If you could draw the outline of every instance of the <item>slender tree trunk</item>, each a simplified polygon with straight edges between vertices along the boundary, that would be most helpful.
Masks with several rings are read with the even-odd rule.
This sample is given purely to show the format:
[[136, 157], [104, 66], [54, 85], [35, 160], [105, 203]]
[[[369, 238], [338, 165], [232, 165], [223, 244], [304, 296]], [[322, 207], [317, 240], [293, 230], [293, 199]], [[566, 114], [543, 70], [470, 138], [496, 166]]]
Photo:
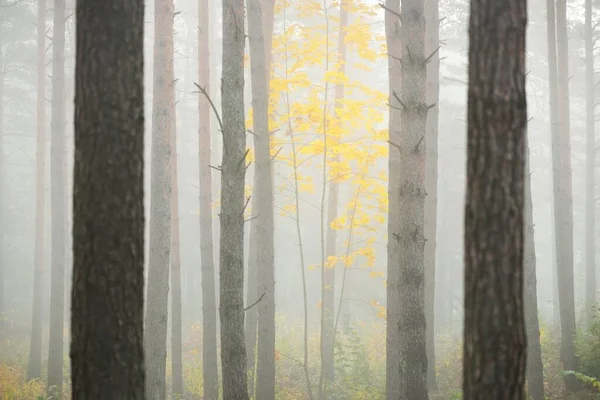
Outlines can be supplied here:
[[28, 380], [41, 378], [42, 364], [42, 311], [44, 295], [44, 271], [45, 231], [45, 193], [46, 137], [45, 85], [46, 73], [45, 69], [46, 57], [45, 39], [46, 31], [46, 0], [38, 0], [37, 31], [37, 122], [36, 149], [36, 191], [35, 244], [33, 290], [32, 321], [27, 376]]
[[587, 133], [586, 148], [586, 201], [585, 224], [586, 250], [585, 256], [586, 264], [586, 310], [588, 322], [593, 314], [593, 308], [596, 302], [596, 274], [595, 251], [595, 156], [596, 149], [595, 136], [595, 98], [594, 91], [595, 87], [594, 74], [594, 60], [593, 47], [594, 41], [592, 23], [592, 0], [585, 0], [585, 41], [586, 63], [586, 129]]
[[[172, 189], [171, 194], [171, 251], [170, 255], [171, 267], [171, 345], [172, 379], [172, 395], [176, 398], [182, 398], [184, 391], [183, 371], [182, 348], [182, 310], [180, 244], [180, 218], [179, 213], [178, 170], [177, 136], [176, 121], [176, 106], [174, 105], [171, 117], [171, 154], [170, 165]], [[175, 93], [173, 96], [175, 100]]]
[[465, 313], [463, 371], [463, 399], [468, 400], [506, 399], [525, 400], [526, 336], [523, 293], [524, 209], [524, 187], [526, 156], [527, 103], [525, 87], [525, 53], [527, 14], [527, 0], [472, 0], [469, 30], [469, 62], [467, 184], [465, 214]]
[[429, 390], [435, 390], [437, 386], [435, 370], [435, 320], [434, 316], [435, 302], [436, 250], [437, 218], [437, 194], [438, 146], [439, 92], [439, 72], [440, 68], [439, 49], [440, 44], [439, 33], [439, 0], [426, 0], [425, 7], [426, 32], [427, 36], [426, 45], [426, 56], [431, 57], [427, 65], [427, 103], [432, 106], [427, 115], [427, 129], [425, 139], [426, 151], [425, 192], [426, 190], [424, 218], [425, 246], [424, 254], [425, 288], [426, 341], [427, 355], [427, 386]]
[[[322, 342], [321, 355], [321, 373], [323, 381], [323, 397], [327, 399], [327, 388], [328, 382], [333, 382], [335, 369], [334, 357], [335, 317], [335, 268], [324, 268], [324, 296], [321, 310], [322, 314], [321, 329]], [[332, 228], [331, 224], [338, 216], [339, 190], [339, 184], [333, 180], [337, 177], [330, 177], [333, 179], [329, 184], [328, 206], [327, 213], [326, 258], [336, 257], [337, 231]], [[346, 45], [345, 41], [348, 22], [348, 14], [346, 0], [341, 0], [340, 5], [337, 64], [339, 74], [346, 74]], [[334, 118], [340, 118], [339, 112], [343, 106], [344, 90], [344, 84], [336, 84], [334, 93], [335, 105]], [[332, 162], [339, 162], [339, 155], [335, 154]], [[340, 120], [339, 124], [344, 123]]]
[[[143, 338], [144, 276], [144, 159], [143, 54], [144, 5], [142, 0], [77, 0], [77, 47], [75, 129], [76, 143], [74, 173], [73, 229], [74, 265], [73, 277], [71, 362], [73, 399], [145, 399]], [[100, 64], [112, 68], [97, 68]]]
[[5, 79], [4, 58], [2, 47], [3, 43], [3, 39], [0, 35], [0, 338], [2, 337], [4, 325], [5, 313], [5, 279], [4, 244], [4, 190], [4, 157], [3, 153], [4, 129], [3, 117], [4, 111], [4, 83]]
[[[574, 344], [576, 324], [575, 319], [573, 261], [573, 214], [571, 162], [570, 127], [569, 96], [568, 47], [566, 9], [566, 0], [558, 0], [556, 4], [557, 30], [558, 82], [559, 129], [557, 138], [553, 138], [553, 155], [554, 171], [558, 176], [558, 181], [554, 188], [555, 194], [555, 217], [559, 299], [561, 326], [561, 360], [566, 370], [577, 370], [577, 363]], [[572, 376], [566, 376], [565, 381], [568, 391], [574, 391], [577, 386], [576, 378]]]
[[[396, 236], [401, 229], [399, 200], [400, 186], [400, 153], [394, 146], [390, 144], [388, 165], [389, 175], [388, 197], [389, 201], [388, 224], [387, 269], [386, 324], [387, 333], [386, 340], [386, 400], [397, 400], [401, 398], [401, 383], [397, 376], [401, 372], [399, 337], [398, 328], [400, 324], [400, 295], [401, 291], [400, 272], [398, 266], [400, 262], [400, 245]], [[400, 0], [386, 0], [385, 25], [386, 39], [388, 52], [389, 96], [389, 103], [395, 105], [389, 109], [389, 139], [391, 143], [399, 143], [401, 139], [400, 125], [401, 121], [401, 111], [397, 97], [401, 97], [402, 81], [402, 66], [401, 59], [403, 51], [400, 22], [397, 16], [400, 11]]]
[[269, 69], [266, 63], [262, 8], [260, 0], [247, 0], [248, 18], [248, 32], [250, 48], [254, 134], [256, 158], [256, 188], [258, 211], [256, 222], [256, 247], [258, 267], [256, 277], [259, 296], [263, 296], [257, 305], [258, 311], [257, 365], [256, 398], [266, 400], [275, 399], [275, 295], [274, 244], [273, 190], [271, 169], [270, 140], [268, 128], [269, 76]]
[[243, 63], [245, 42], [244, 25], [244, 0], [223, 0], [223, 52], [222, 65], [223, 69], [221, 82], [223, 154], [221, 172], [220, 253], [220, 297], [221, 347], [223, 390], [223, 398], [229, 400], [248, 400], [246, 368], [246, 352], [244, 330], [244, 265], [243, 261], [244, 237], [244, 211], [247, 201], [244, 197], [246, 158], [246, 139], [244, 115], [244, 67]]
[[[205, 400], [218, 400], [217, 341], [217, 320], [213, 234], [212, 201], [212, 180], [210, 164], [211, 154], [211, 128], [210, 121], [211, 115], [210, 104], [205, 96], [200, 95], [198, 104], [199, 110], [199, 153], [200, 163], [199, 167], [200, 175], [200, 237], [202, 288], [203, 347], [203, 364], [204, 396]], [[199, 80], [198, 84], [210, 94], [210, 57], [209, 0], [199, 0], [198, 7], [199, 29], [198, 27]]]
[[62, 398], [64, 354], [64, 341], [63, 337], [64, 325], [65, 279], [65, 185], [64, 163], [66, 143], [65, 132], [66, 127], [65, 96], [65, 75], [64, 68], [65, 50], [65, 0], [54, 0], [52, 82], [52, 109], [51, 132], [51, 203], [52, 249], [50, 305], [49, 344], [48, 369], [48, 394]]
[[534, 233], [533, 206], [531, 188], [531, 171], [529, 161], [529, 146], [527, 145], [525, 156], [526, 156], [525, 179], [525, 200], [524, 219], [525, 228], [523, 261], [524, 267], [524, 294], [525, 300], [524, 307], [526, 324], [527, 340], [527, 371], [528, 395], [534, 400], [544, 400], [544, 392], [543, 367], [540, 340], [540, 336], [537, 295], [536, 261]]
[[154, 44], [152, 134], [150, 234], [150, 245], [146, 315], [145, 353], [147, 370], [146, 393], [148, 400], [164, 400], [166, 395], [166, 359], [169, 279], [171, 216], [171, 171], [170, 164], [172, 117], [174, 107], [173, 36], [173, 0], [155, 0], [155, 25]]

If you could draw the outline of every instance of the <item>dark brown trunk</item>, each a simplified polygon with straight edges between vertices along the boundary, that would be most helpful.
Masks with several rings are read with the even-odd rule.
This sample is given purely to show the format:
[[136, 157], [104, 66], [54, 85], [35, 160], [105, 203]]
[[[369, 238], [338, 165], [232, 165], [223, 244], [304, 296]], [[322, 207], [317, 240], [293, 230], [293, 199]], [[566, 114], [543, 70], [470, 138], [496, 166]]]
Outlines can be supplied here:
[[[143, 339], [144, 249], [144, 206], [143, 173], [144, 159], [143, 53], [144, 11], [143, 1], [112, 0], [99, 3], [92, 0], [77, 0], [77, 43], [75, 109], [75, 148], [73, 215], [73, 257], [74, 261], [71, 326], [72, 330], [71, 353], [73, 399], [145, 399]], [[113, 68], [97, 68], [108, 64]]]
[[50, 305], [49, 342], [48, 371], [48, 394], [62, 399], [64, 354], [64, 341], [65, 267], [65, 183], [64, 165], [66, 141], [65, 134], [66, 125], [65, 94], [65, 54], [64, 50], [65, 42], [65, 0], [54, 0], [53, 39], [52, 84], [51, 153], [51, 226], [52, 250], [51, 273]]
[[463, 399], [468, 400], [509, 399], [525, 399], [526, 340], [523, 291], [524, 213], [524, 188], [526, 151], [527, 104], [525, 86], [525, 52], [527, 17], [527, 0], [471, 0], [469, 64], [467, 178], [465, 217], [465, 311], [463, 373]]
[[[200, 175], [200, 239], [201, 261], [202, 292], [203, 352], [203, 366], [204, 396], [206, 400], [218, 400], [217, 341], [217, 320], [213, 234], [212, 201], [212, 180], [210, 164], [211, 154], [211, 127], [210, 122], [211, 114], [210, 105], [205, 96], [200, 95], [198, 104], [199, 110], [199, 153], [200, 163], [199, 167]], [[198, 84], [210, 94], [210, 56], [209, 45], [210, 41], [209, 16], [209, 0], [199, 0], [198, 6], [199, 29], [198, 27], [199, 80]]]
[[171, 171], [170, 164], [172, 117], [174, 107], [173, 38], [173, 21], [174, 15], [173, 0], [155, 0], [154, 15], [154, 44], [152, 129], [150, 231], [149, 237], [150, 245], [146, 304], [145, 349], [147, 378], [146, 383], [146, 395], [148, 400], [164, 400], [166, 395], [166, 367], [169, 281], [171, 221]]
[[220, 252], [220, 297], [221, 347], [223, 398], [230, 400], [248, 400], [246, 365], [246, 353], [244, 329], [244, 264], [243, 260], [244, 246], [244, 211], [247, 201], [244, 197], [246, 161], [246, 140], [244, 108], [244, 48], [245, 44], [244, 23], [244, 0], [223, 0], [223, 49], [221, 86], [223, 154], [221, 168]]

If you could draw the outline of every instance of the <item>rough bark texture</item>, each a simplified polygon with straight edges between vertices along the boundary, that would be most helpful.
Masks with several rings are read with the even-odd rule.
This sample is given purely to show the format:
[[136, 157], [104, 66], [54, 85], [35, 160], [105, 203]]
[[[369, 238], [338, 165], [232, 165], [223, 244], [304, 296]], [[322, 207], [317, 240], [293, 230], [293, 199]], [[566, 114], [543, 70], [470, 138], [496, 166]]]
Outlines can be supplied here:
[[533, 206], [531, 188], [531, 174], [529, 160], [529, 151], [527, 147], [526, 153], [525, 184], [525, 212], [524, 219], [525, 229], [523, 262], [524, 266], [524, 295], [525, 301], [524, 306], [526, 323], [527, 341], [527, 368], [526, 372], [528, 387], [528, 395], [534, 400], [544, 400], [544, 388], [542, 355], [541, 350], [537, 295], [536, 260], [534, 236]]
[[[397, 292], [396, 298], [387, 300], [397, 301], [397, 316], [388, 321], [389, 346], [398, 347], [399, 362], [392, 366], [392, 371], [388, 371], [388, 386], [391, 380], [397, 381], [397, 393], [388, 392], [388, 399], [419, 400], [428, 399], [426, 379], [427, 368], [424, 284], [424, 217], [425, 189], [424, 182], [426, 121], [428, 108], [426, 102], [426, 70], [424, 0], [403, 0], [400, 11], [402, 22], [400, 28], [400, 39], [406, 50], [402, 57], [400, 77], [400, 86], [402, 93], [390, 93], [392, 106], [400, 109], [400, 131], [393, 134], [390, 126], [390, 212], [389, 220], [396, 219], [395, 226], [390, 226], [388, 234], [389, 240], [388, 248], [393, 248], [394, 257], [388, 258], [388, 276], [392, 275], [391, 284], [388, 277], [388, 290]], [[392, 165], [392, 157], [399, 157], [398, 164]], [[396, 56], [394, 47], [388, 46], [391, 55]]]
[[221, 91], [223, 130], [223, 150], [221, 180], [220, 243], [220, 297], [221, 347], [223, 398], [230, 400], [248, 400], [246, 365], [246, 352], [244, 330], [244, 301], [243, 297], [244, 275], [243, 255], [244, 243], [244, 210], [246, 203], [244, 196], [246, 157], [246, 139], [244, 115], [244, 67], [243, 63], [245, 42], [244, 25], [244, 0], [223, 0], [223, 47]]
[[[558, 182], [555, 181], [554, 191], [555, 203], [555, 235], [557, 255], [559, 301], [561, 328], [561, 359], [565, 370], [577, 370], [578, 364], [576, 359], [574, 342], [576, 325], [575, 318], [573, 257], [573, 213], [571, 159], [570, 126], [569, 97], [568, 46], [566, 8], [566, 0], [558, 0], [556, 4], [557, 30], [558, 88], [558, 111], [559, 121], [558, 138], [553, 138], [553, 156], [554, 176], [558, 175]], [[567, 390], [572, 391], [577, 387], [577, 382], [575, 377], [567, 375], [565, 379]]]
[[182, 349], [182, 306], [181, 273], [180, 240], [179, 192], [178, 191], [178, 166], [176, 118], [176, 107], [174, 106], [171, 115], [171, 151], [170, 168], [172, 188], [171, 195], [171, 251], [170, 256], [171, 278], [171, 354], [172, 376], [172, 396], [177, 399], [182, 398], [184, 391]]
[[274, 230], [273, 201], [273, 189], [271, 168], [270, 141], [268, 129], [269, 71], [266, 63], [265, 50], [265, 42], [263, 32], [263, 14], [260, 0], [247, 0], [248, 18], [248, 31], [250, 50], [253, 116], [253, 129], [255, 145], [256, 163], [256, 190], [258, 210], [256, 221], [256, 244], [258, 267], [256, 272], [258, 295], [263, 296], [257, 305], [258, 311], [256, 391], [256, 398], [267, 400], [275, 398], [275, 305]]
[[527, 118], [527, 104], [525, 86], [525, 51], [527, 16], [527, 0], [471, 0], [469, 64], [467, 176], [465, 216], [465, 304], [463, 394], [464, 400], [525, 399], [526, 337], [523, 296], [524, 206], [525, 151]]
[[585, 0], [585, 46], [586, 68], [586, 130], [587, 134], [586, 145], [586, 186], [585, 239], [586, 285], [586, 310], [588, 322], [593, 314], [593, 308], [596, 303], [596, 274], [595, 251], [595, 156], [596, 149], [595, 140], [595, 95], [594, 90], [595, 86], [594, 75], [594, 56], [593, 52], [594, 36], [592, 25], [592, 0]]
[[66, 143], [65, 76], [64, 54], [65, 38], [65, 0], [55, 0], [53, 25], [52, 98], [51, 136], [51, 226], [52, 248], [50, 302], [49, 343], [48, 370], [48, 393], [61, 397], [63, 384], [64, 344], [63, 336], [64, 328], [65, 282], [65, 179], [64, 168]]
[[[212, 180], [210, 164], [211, 152], [211, 128], [210, 121], [211, 115], [210, 104], [204, 95], [199, 96], [199, 151], [200, 163], [199, 167], [200, 175], [200, 238], [202, 291], [203, 347], [203, 368], [204, 396], [206, 400], [218, 400], [218, 395], [217, 340], [217, 320], [214, 255], [212, 205]], [[210, 61], [209, 42], [210, 38], [209, 19], [209, 0], [199, 0], [198, 4], [199, 24], [198, 30], [199, 78], [198, 84], [210, 94]]]
[[37, 31], [37, 107], [36, 162], [36, 194], [35, 227], [35, 243], [34, 266], [32, 319], [27, 376], [28, 380], [41, 378], [42, 364], [42, 311], [44, 295], [44, 272], [45, 230], [45, 201], [46, 131], [45, 83], [46, 75], [45, 67], [46, 59], [45, 37], [46, 31], [46, 0], [38, 0]]
[[[398, 377], [400, 366], [399, 328], [400, 324], [399, 314], [400, 302], [400, 271], [398, 267], [400, 260], [400, 246], [395, 236], [400, 230], [399, 198], [400, 186], [400, 152], [391, 144], [389, 150], [389, 184], [388, 188], [389, 208], [388, 218], [387, 279], [386, 317], [387, 321], [386, 352], [386, 400], [398, 400], [400, 396], [400, 381]], [[388, 10], [385, 14], [385, 26], [387, 47], [389, 55], [388, 60], [389, 86], [389, 102], [392, 106], [389, 110], [389, 139], [391, 143], [399, 143], [401, 139], [400, 125], [401, 117], [400, 105], [396, 98], [401, 95], [402, 68], [400, 60], [402, 56], [402, 42], [400, 22], [396, 14], [400, 12], [400, 0], [386, 0], [385, 5]]]
[[432, 390], [436, 388], [435, 362], [435, 320], [434, 316], [435, 298], [437, 211], [438, 150], [439, 84], [440, 59], [438, 50], [440, 45], [439, 30], [439, 0], [426, 0], [425, 5], [426, 35], [426, 55], [431, 57], [427, 66], [427, 104], [434, 105], [427, 114], [427, 129], [425, 138], [426, 152], [425, 191], [426, 189], [425, 205], [424, 230], [426, 239], [424, 257], [425, 281], [426, 344], [428, 365], [427, 370], [427, 383], [428, 389]]
[[152, 400], [164, 400], [166, 395], [166, 359], [170, 254], [171, 184], [170, 158], [171, 148], [171, 131], [172, 125], [171, 114], [174, 108], [173, 93], [173, 21], [174, 15], [173, 0], [155, 0], [155, 22], [154, 43], [152, 133], [150, 233], [150, 247], [146, 306], [145, 349], [147, 376], [147, 399]]
[[143, 339], [144, 249], [144, 201], [143, 180], [144, 160], [143, 55], [144, 5], [142, 0], [77, 0], [77, 42], [75, 110], [75, 163], [74, 167], [73, 234], [74, 267], [73, 271], [71, 364], [73, 399], [145, 399]]

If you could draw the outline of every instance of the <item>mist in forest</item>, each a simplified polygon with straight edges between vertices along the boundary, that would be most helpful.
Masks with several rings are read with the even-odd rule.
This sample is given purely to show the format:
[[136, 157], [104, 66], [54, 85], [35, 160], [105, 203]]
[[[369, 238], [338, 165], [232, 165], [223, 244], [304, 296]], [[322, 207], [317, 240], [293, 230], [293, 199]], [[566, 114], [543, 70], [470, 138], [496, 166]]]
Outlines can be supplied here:
[[597, 40], [600, 36], [600, 3], [589, 0], [381, 0], [102, 0], [0, 0], [0, 399], [223, 399], [227, 400], [474, 399], [592, 399], [600, 388], [600, 328], [595, 217], [598, 206], [596, 140]]

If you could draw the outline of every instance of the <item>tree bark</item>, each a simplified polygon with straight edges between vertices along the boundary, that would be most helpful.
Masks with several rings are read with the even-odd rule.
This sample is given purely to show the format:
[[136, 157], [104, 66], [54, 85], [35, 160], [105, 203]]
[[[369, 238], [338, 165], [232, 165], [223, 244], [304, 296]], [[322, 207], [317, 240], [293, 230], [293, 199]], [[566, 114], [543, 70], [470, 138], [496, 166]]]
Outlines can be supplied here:
[[71, 327], [72, 331], [71, 356], [73, 399], [145, 399], [143, 338], [144, 276], [144, 160], [143, 53], [144, 5], [142, 0], [106, 0], [102, 2], [91, 0], [78, 0], [76, 13], [77, 23], [77, 42], [75, 110], [75, 139], [73, 244], [74, 260]]
[[[171, 278], [171, 354], [172, 376], [172, 394], [175, 399], [182, 398], [184, 391], [183, 371], [182, 348], [182, 309], [181, 276], [180, 235], [179, 199], [178, 184], [178, 165], [176, 115], [176, 106], [174, 105], [171, 115], [171, 134], [170, 143], [171, 147], [170, 170], [170, 176], [172, 185], [171, 198], [171, 249], [170, 256]], [[176, 99], [175, 91], [172, 98]]]
[[266, 63], [265, 48], [265, 41], [263, 31], [263, 14], [260, 0], [247, 0], [248, 18], [248, 31], [250, 52], [252, 91], [253, 123], [256, 159], [256, 190], [258, 210], [256, 221], [256, 253], [258, 265], [256, 272], [257, 293], [261, 298], [257, 305], [258, 311], [258, 325], [256, 387], [256, 398], [267, 400], [275, 398], [275, 292], [274, 240], [273, 190], [271, 166], [270, 139], [268, 128], [269, 76], [269, 69]]
[[[570, 127], [569, 96], [568, 46], [566, 10], [566, 0], [558, 0], [556, 4], [558, 72], [558, 107], [559, 127], [557, 137], [553, 137], [553, 153], [554, 175], [558, 177], [558, 183], [555, 179], [554, 193], [555, 197], [555, 235], [557, 255], [559, 300], [561, 327], [561, 359], [565, 370], [577, 370], [577, 363], [574, 344], [576, 324], [575, 320], [573, 254], [573, 214], [571, 160]], [[564, 377], [568, 392], [577, 389], [577, 382], [575, 377], [568, 375]]]
[[173, 65], [173, 21], [174, 15], [173, 0], [155, 0], [155, 26], [154, 41], [152, 136], [151, 181], [150, 244], [147, 294], [146, 303], [146, 322], [145, 349], [147, 376], [147, 390], [146, 395], [149, 400], [164, 400], [166, 395], [166, 350], [168, 310], [171, 216], [171, 173], [170, 166], [172, 115], [174, 106], [173, 93], [174, 78]]
[[487, 399], [525, 399], [526, 337], [523, 296], [524, 206], [524, 186], [527, 115], [527, 103], [525, 87], [525, 51], [527, 16], [527, 0], [471, 0], [469, 64], [467, 176], [465, 216], [465, 313], [463, 371], [463, 396], [464, 400]]
[[[217, 341], [217, 320], [213, 234], [212, 201], [212, 180], [210, 164], [211, 154], [211, 127], [210, 122], [211, 114], [210, 105], [205, 96], [200, 95], [198, 104], [199, 110], [199, 151], [200, 163], [199, 167], [200, 175], [200, 238], [201, 260], [202, 292], [203, 344], [203, 364], [204, 396], [206, 400], [218, 400]], [[209, 4], [208, 0], [200, 0], [198, 4], [198, 12], [199, 26], [198, 30], [199, 78], [198, 84], [210, 94], [210, 53]]]
[[527, 146], [525, 156], [526, 156], [525, 179], [525, 206], [524, 215], [525, 221], [524, 252], [523, 256], [524, 272], [524, 294], [525, 300], [524, 307], [526, 323], [527, 341], [527, 371], [528, 395], [534, 400], [544, 400], [544, 388], [542, 355], [541, 350], [537, 295], [536, 261], [534, 233], [533, 206], [531, 188], [531, 171], [529, 161], [529, 146]]
[[37, 31], [37, 106], [36, 165], [36, 191], [35, 242], [32, 319], [30, 343], [27, 376], [27, 380], [40, 379], [42, 370], [42, 311], [44, 295], [44, 272], [45, 230], [45, 204], [46, 128], [45, 85], [46, 73], [45, 69], [46, 59], [45, 37], [46, 33], [46, 0], [38, 0]]
[[[400, 399], [401, 383], [397, 376], [400, 371], [400, 353], [398, 328], [400, 324], [400, 271], [398, 267], [400, 260], [400, 245], [393, 234], [399, 232], [401, 228], [400, 221], [399, 195], [400, 189], [400, 155], [396, 148], [390, 144], [388, 165], [389, 175], [388, 197], [389, 201], [388, 223], [387, 270], [386, 315], [387, 324], [386, 347], [386, 400], [396, 400]], [[401, 119], [401, 113], [396, 96], [401, 97], [402, 65], [400, 61], [403, 53], [400, 21], [396, 15], [400, 13], [400, 0], [386, 0], [385, 28], [388, 53], [389, 95], [389, 103], [396, 105], [389, 108], [389, 137], [390, 143], [399, 143], [401, 139], [400, 123]]]
[[425, 138], [426, 150], [425, 192], [426, 190], [424, 218], [425, 246], [424, 254], [425, 288], [426, 341], [427, 355], [427, 386], [429, 390], [435, 390], [437, 386], [435, 370], [435, 293], [437, 214], [438, 146], [439, 92], [439, 75], [440, 65], [439, 48], [440, 44], [439, 31], [439, 0], [426, 0], [425, 7], [426, 32], [427, 36], [426, 45], [426, 56], [431, 58], [427, 65], [427, 104], [434, 105], [427, 114], [427, 129]]
[[594, 311], [593, 308], [596, 303], [596, 274], [595, 251], [595, 156], [596, 149], [595, 136], [595, 95], [594, 91], [595, 87], [594, 74], [594, 56], [593, 52], [594, 36], [592, 24], [592, 0], [585, 0], [585, 40], [586, 74], [586, 129], [587, 133], [586, 146], [586, 190], [585, 235], [586, 239], [585, 244], [586, 251], [585, 255], [586, 265], [586, 311], [588, 323], [590, 321]]
[[65, 79], [64, 64], [65, 54], [64, 50], [65, 42], [65, 0], [54, 0], [52, 82], [51, 152], [51, 225], [52, 249], [50, 302], [49, 343], [48, 370], [48, 378], [47, 382], [48, 394], [62, 398], [64, 353], [64, 341], [63, 337], [64, 325], [65, 279], [65, 180], [64, 168], [66, 141]]
[[223, 0], [223, 47], [221, 88], [223, 153], [221, 171], [220, 251], [220, 297], [221, 347], [223, 398], [230, 400], [248, 400], [246, 368], [246, 353], [244, 331], [244, 267], [243, 263], [244, 243], [244, 211], [247, 201], [244, 197], [246, 158], [246, 141], [244, 109], [244, 67], [243, 63], [245, 42], [244, 25], [244, 0]]

